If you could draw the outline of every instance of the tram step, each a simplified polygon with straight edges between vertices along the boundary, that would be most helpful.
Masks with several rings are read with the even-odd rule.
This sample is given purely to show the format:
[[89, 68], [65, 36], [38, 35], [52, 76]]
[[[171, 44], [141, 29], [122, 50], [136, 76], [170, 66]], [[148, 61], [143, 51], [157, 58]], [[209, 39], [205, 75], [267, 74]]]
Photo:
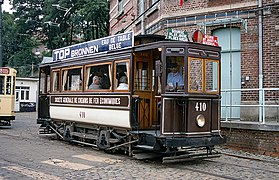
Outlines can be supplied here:
[[153, 146], [143, 145], [142, 145], [137, 145], [133, 148], [139, 149], [152, 151], [153, 149], [154, 151]]
[[97, 136], [92, 134], [88, 134], [76, 132], [71, 132], [71, 135], [74, 136], [87, 139], [96, 140], [98, 137]]
[[133, 154], [133, 156], [135, 159], [142, 160], [155, 159], [161, 157], [163, 156], [161, 154], [153, 153], [135, 153], [137, 154]]
[[190, 161], [203, 159], [216, 158], [220, 157], [221, 155], [219, 153], [213, 154], [208, 154], [205, 153], [201, 154], [189, 154], [176, 156], [166, 157], [163, 158], [163, 163], [167, 163], [180, 162]]
[[51, 131], [46, 129], [47, 128], [39, 128], [38, 134], [41, 135], [55, 135], [57, 134]]

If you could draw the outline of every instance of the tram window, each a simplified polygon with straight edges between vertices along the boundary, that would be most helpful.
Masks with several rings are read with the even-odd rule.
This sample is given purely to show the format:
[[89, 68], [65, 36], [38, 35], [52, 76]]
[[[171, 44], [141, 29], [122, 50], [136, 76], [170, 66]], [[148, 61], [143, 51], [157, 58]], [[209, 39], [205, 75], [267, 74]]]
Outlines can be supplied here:
[[202, 91], [202, 73], [203, 75], [202, 68], [202, 61], [203, 63], [202, 59], [191, 59], [190, 57], [189, 66], [189, 84], [189, 91]]
[[148, 74], [149, 65], [148, 62], [146, 62], [138, 61], [136, 64], [136, 71], [135, 88], [137, 90], [150, 90], [151, 86], [150, 85], [150, 76], [152, 75]]
[[213, 61], [207, 60], [206, 63], [206, 71], [205, 75], [206, 81], [206, 91], [209, 92], [218, 92], [218, 81], [219, 83], [218, 75], [219, 77], [218, 72], [218, 63], [217, 61]]
[[4, 84], [5, 80], [4, 82], [5, 77], [4, 76], [0, 76], [0, 94], [4, 94]]
[[63, 76], [62, 85], [63, 91], [78, 91], [82, 90], [82, 69], [80, 66], [79, 68], [67, 69], [66, 69], [62, 71]]
[[40, 92], [41, 94], [44, 93], [42, 94], [46, 93], [45, 90], [45, 83], [46, 79], [44, 78], [46, 78], [46, 74], [45, 73], [41, 73], [40, 80]]
[[91, 66], [87, 66], [86, 69], [86, 86], [85, 84], [86, 90], [110, 90], [111, 88], [111, 81], [112, 77], [111, 68], [111, 64], [100, 64], [102, 65]]
[[167, 56], [166, 59], [167, 70], [166, 87], [166, 91], [169, 92], [182, 92], [184, 89], [184, 79], [185, 75], [184, 64], [184, 57], [182, 56]]
[[12, 95], [16, 94], [15, 93], [15, 85], [16, 79], [13, 75], [13, 88]]
[[52, 82], [52, 91], [56, 92], [60, 91], [60, 71], [53, 71], [53, 74], [52, 79], [53, 77]]
[[48, 94], [50, 91], [50, 75], [47, 75], [47, 90], [46, 88]]
[[127, 61], [122, 61], [120, 62], [116, 62], [115, 65], [116, 72], [115, 73], [116, 76], [115, 81], [115, 89], [118, 90], [128, 90], [129, 88], [129, 70], [128, 72], [129, 66], [129, 62]]
[[12, 80], [11, 76], [7, 76], [6, 87], [6, 94], [9, 95], [11, 94], [11, 80]]

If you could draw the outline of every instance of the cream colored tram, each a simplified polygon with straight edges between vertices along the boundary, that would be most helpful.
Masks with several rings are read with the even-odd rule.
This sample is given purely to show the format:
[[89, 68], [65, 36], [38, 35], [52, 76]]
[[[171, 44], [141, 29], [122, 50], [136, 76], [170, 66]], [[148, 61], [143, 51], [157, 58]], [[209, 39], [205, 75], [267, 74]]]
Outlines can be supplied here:
[[11, 125], [11, 121], [15, 119], [14, 107], [15, 97], [15, 89], [16, 73], [17, 71], [15, 69], [7, 67], [1, 67], [0, 70], [0, 126], [9, 126]]

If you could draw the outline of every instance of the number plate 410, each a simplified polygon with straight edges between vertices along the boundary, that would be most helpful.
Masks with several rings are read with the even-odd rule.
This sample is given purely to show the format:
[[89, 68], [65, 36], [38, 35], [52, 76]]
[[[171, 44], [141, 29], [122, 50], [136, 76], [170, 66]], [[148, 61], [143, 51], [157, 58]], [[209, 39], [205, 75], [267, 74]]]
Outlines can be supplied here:
[[204, 102], [196, 102], [195, 108], [196, 112], [203, 112], [207, 110], [207, 104]]

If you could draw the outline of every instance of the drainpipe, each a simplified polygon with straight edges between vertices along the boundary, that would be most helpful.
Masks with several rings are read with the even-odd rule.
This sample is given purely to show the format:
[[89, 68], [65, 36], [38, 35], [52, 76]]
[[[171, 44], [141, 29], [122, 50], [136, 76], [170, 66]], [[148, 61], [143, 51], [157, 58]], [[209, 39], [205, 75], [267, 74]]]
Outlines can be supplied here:
[[[262, 0], [259, 0], [258, 3], [258, 37], [259, 43], [258, 47], [259, 49], [258, 53], [259, 67], [259, 105], [263, 105], [263, 66], [262, 68], [263, 64], [262, 62], [263, 52], [262, 48], [263, 44], [263, 40], [262, 23]], [[259, 122], [264, 123], [263, 120], [263, 107], [261, 106], [259, 106]]]
[[142, 0], [142, 5], [141, 6], [143, 7], [139, 7], [143, 9], [142, 10], [141, 12], [143, 12], [143, 15], [141, 17], [141, 34], [144, 35], [145, 35], [145, 17], [144, 8], [145, 0]]

